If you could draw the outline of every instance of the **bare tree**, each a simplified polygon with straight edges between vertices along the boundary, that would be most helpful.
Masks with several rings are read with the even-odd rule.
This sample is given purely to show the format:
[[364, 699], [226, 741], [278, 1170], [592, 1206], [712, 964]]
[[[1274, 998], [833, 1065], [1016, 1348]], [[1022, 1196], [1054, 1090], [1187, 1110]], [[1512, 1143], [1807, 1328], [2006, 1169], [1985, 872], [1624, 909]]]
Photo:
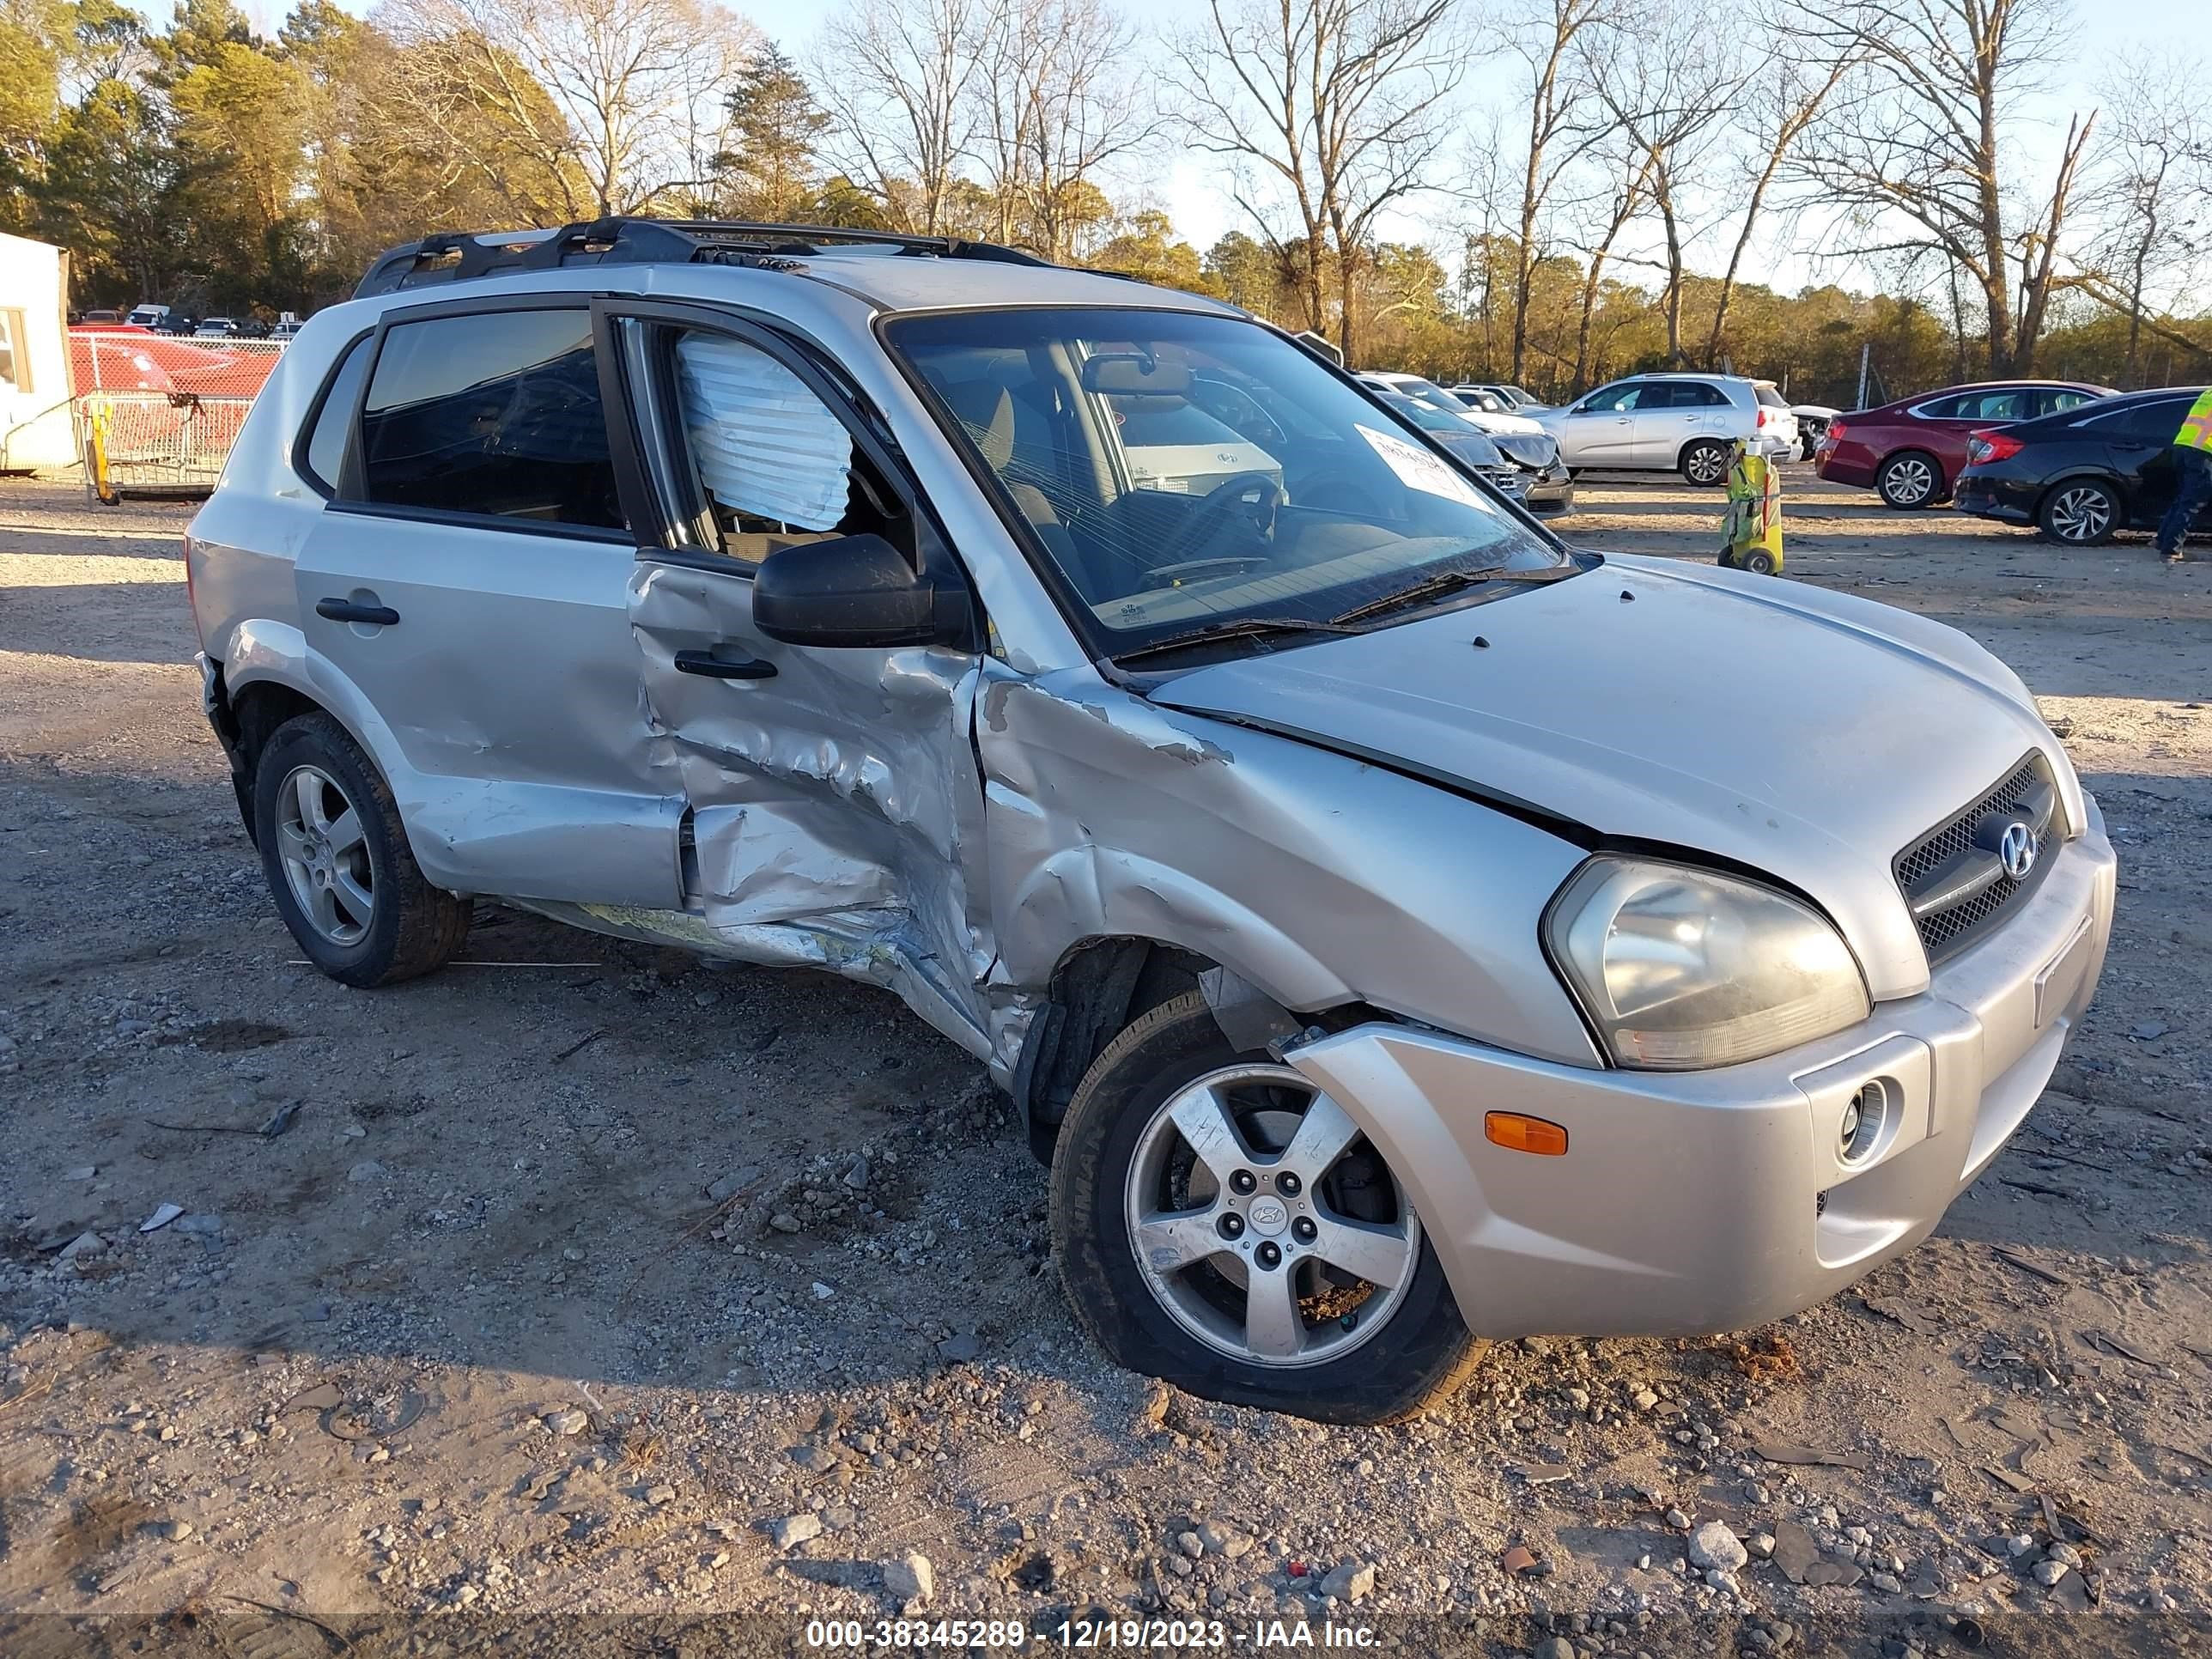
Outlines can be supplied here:
[[2130, 51], [2112, 63], [2100, 88], [2109, 116], [2096, 168], [2104, 220], [2077, 284], [2108, 303], [2116, 298], [2129, 321], [2124, 381], [2139, 386], [2141, 344], [2153, 290], [2201, 258], [2212, 234], [2212, 125], [2202, 106], [2200, 91], [2210, 73], [2203, 59], [2162, 46]]
[[974, 94], [992, 15], [986, 0], [850, 0], [823, 27], [815, 80], [833, 119], [834, 135], [827, 148], [834, 162], [872, 195], [896, 228], [936, 235], [948, 231], [961, 162], [969, 150], [976, 118]]
[[1528, 13], [1507, 32], [1507, 40], [1526, 66], [1527, 132], [1517, 209], [1517, 246], [1514, 288], [1510, 379], [1517, 383], [1524, 378], [1534, 277], [1541, 258], [1540, 234], [1545, 214], [1561, 180], [1606, 131], [1601, 107], [1582, 70], [1579, 44], [1584, 33], [1612, 15], [1617, 0], [1526, 0]]
[[1585, 261], [1580, 303], [1576, 359], [1571, 395], [1577, 396], [1589, 386], [1592, 375], [1593, 325], [1607, 265], [1622, 234], [1648, 202], [1655, 165], [1650, 150], [1633, 142], [1612, 147], [1591, 158], [1605, 164], [1608, 186], [1595, 198], [1590, 233], [1578, 246]]
[[508, 142], [565, 181], [563, 210], [573, 218], [637, 211], [705, 183], [718, 150], [723, 85], [755, 46], [751, 26], [703, 0], [386, 0], [374, 19], [400, 44], [425, 120], [453, 125], [456, 139], [489, 118]]
[[1794, 178], [1818, 198], [1845, 210], [1858, 239], [1855, 252], [1953, 258], [1979, 294], [1990, 372], [2001, 374], [2029, 372], [2045, 319], [2077, 178], [2096, 115], [2072, 119], [2053, 176], [2039, 189], [2024, 179], [2011, 129], [2022, 117], [2021, 100], [2067, 47], [2068, 9], [2059, 0], [1798, 0], [1793, 40], [1810, 63], [1849, 65], [1816, 125], [1817, 142], [1788, 165]]
[[1710, 149], [1747, 76], [1726, 33], [1714, 28], [1709, 9], [1682, 0], [1656, 0], [1617, 19], [1607, 19], [1583, 31], [1578, 43], [1596, 96], [1634, 152], [1641, 153], [1650, 199], [1660, 217], [1664, 238], [1666, 283], [1662, 300], [1667, 326], [1669, 362], [1686, 362], [1681, 327], [1687, 237], [1684, 221]]
[[1325, 331], [1324, 271], [1333, 262], [1336, 279], [1339, 342], [1347, 362], [1356, 362], [1355, 295], [1364, 254], [1378, 216], [1409, 196], [1433, 185], [1432, 168], [1449, 130], [1450, 106], [1468, 58], [1449, 28], [1454, 0], [1208, 0], [1207, 21], [1173, 43], [1170, 76], [1182, 101], [1182, 122], [1194, 146], [1240, 165], [1232, 193], [1276, 248], [1290, 246], [1271, 229], [1278, 204], [1286, 197], [1298, 216], [1299, 289], [1310, 327]]
[[1085, 187], [1109, 164], [1148, 145], [1160, 131], [1159, 117], [1149, 109], [1132, 66], [1141, 61], [1137, 27], [1095, 0], [995, 0], [985, 28], [981, 99], [984, 110], [975, 145], [998, 218], [999, 240], [1028, 240], [1046, 257], [1057, 260], [1071, 255], [1078, 231], [1095, 221], [1099, 198]]
[[1823, 64], [1810, 64], [1770, 56], [1744, 89], [1732, 118], [1743, 131], [1764, 138], [1764, 149], [1746, 151], [1746, 175], [1749, 187], [1721, 285], [1705, 356], [1708, 367], [1719, 363], [1724, 351], [1728, 321], [1744, 263], [1771, 191], [1837, 88], [1858, 60], [1844, 54]]

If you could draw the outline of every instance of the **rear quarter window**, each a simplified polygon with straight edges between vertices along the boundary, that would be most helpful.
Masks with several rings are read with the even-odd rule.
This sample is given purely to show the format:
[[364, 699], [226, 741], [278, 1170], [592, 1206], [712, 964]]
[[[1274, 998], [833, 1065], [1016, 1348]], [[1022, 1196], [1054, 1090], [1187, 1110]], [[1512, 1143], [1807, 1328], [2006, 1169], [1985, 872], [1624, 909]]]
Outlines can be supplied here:
[[373, 355], [374, 337], [363, 336], [346, 350], [316, 404], [298, 458], [301, 471], [326, 495], [337, 490], [362, 385]]

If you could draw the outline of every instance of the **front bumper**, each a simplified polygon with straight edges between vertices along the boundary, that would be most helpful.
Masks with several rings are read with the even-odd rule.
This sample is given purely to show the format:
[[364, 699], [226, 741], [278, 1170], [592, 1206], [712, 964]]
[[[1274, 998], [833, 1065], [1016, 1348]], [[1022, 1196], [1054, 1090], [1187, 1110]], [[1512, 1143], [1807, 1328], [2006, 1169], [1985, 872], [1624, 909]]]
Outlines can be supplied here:
[[[1882, 1005], [1859, 1027], [1765, 1060], [1711, 1072], [1678, 1074], [1587, 1070], [1535, 1060], [1429, 1031], [1371, 1023], [1289, 1050], [1285, 1057], [1346, 1108], [1402, 1179], [1436, 1248], [1468, 1326], [1479, 1335], [1692, 1335], [1740, 1329], [1788, 1315], [1832, 1296], [1928, 1236], [1954, 1199], [1991, 1163], [2040, 1095], [2097, 983], [2109, 937], [2116, 883], [2114, 857], [2093, 801], [2087, 831], [2060, 848], [2056, 866], [2018, 915], [1944, 967], [1920, 996]], [[1569, 1130], [1566, 1154], [1540, 1158], [1496, 1146], [1483, 1135], [1489, 1108], [1543, 1116]], [[1855, 1167], [1840, 1161], [1838, 1127], [1853, 1096], [1878, 1080], [1893, 1102], [1881, 1140]]]

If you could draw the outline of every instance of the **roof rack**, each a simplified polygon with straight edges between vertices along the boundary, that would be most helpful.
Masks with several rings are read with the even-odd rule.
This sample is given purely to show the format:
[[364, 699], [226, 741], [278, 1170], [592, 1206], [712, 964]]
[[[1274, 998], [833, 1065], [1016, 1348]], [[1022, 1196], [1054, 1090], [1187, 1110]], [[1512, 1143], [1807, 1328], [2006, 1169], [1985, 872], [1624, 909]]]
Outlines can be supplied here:
[[611, 216], [550, 229], [436, 234], [391, 249], [376, 258], [354, 293], [357, 298], [490, 276], [607, 264], [735, 264], [790, 270], [789, 261], [848, 245], [890, 247], [900, 254], [1042, 266], [1051, 262], [1018, 249], [961, 239], [805, 225]]

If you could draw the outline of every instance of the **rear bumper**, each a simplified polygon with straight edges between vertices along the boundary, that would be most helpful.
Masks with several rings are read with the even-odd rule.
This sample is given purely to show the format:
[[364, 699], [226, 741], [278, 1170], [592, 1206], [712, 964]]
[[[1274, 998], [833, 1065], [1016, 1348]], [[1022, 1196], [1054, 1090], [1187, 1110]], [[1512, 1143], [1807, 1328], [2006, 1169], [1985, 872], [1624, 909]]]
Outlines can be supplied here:
[[1873, 487], [1877, 466], [1870, 458], [1855, 454], [1844, 448], [1830, 447], [1815, 453], [1815, 473], [1823, 480], [1856, 487]]
[[[1929, 1235], [1954, 1197], [1988, 1167], [2039, 1097], [2096, 984], [2109, 936], [2115, 886], [2114, 858], [2093, 803], [2087, 830], [2059, 849], [2057, 866], [2010, 923], [1946, 965], [1926, 993], [1881, 1006], [1860, 1027], [1766, 1060], [1704, 1073], [1662, 1074], [1580, 1069], [1534, 1060], [1420, 1030], [1365, 1024], [1291, 1050], [1285, 1056], [1357, 1118], [1410, 1190], [1469, 1327], [1479, 1334], [1689, 1335], [1740, 1329], [1788, 1315], [1833, 1295]], [[1547, 1117], [1570, 1133], [1565, 1156], [1533, 1158], [1487, 1142], [1482, 1116], [1492, 1106]], [[1874, 1151], [1849, 1168], [1838, 1156], [1838, 1124], [1855, 1094], [1878, 1081], [1893, 1102]]]
[[2032, 489], [1989, 478], [1968, 476], [1960, 477], [1953, 497], [1954, 508], [1963, 513], [2020, 525], [2033, 525], [2036, 517], [2036, 493]]

